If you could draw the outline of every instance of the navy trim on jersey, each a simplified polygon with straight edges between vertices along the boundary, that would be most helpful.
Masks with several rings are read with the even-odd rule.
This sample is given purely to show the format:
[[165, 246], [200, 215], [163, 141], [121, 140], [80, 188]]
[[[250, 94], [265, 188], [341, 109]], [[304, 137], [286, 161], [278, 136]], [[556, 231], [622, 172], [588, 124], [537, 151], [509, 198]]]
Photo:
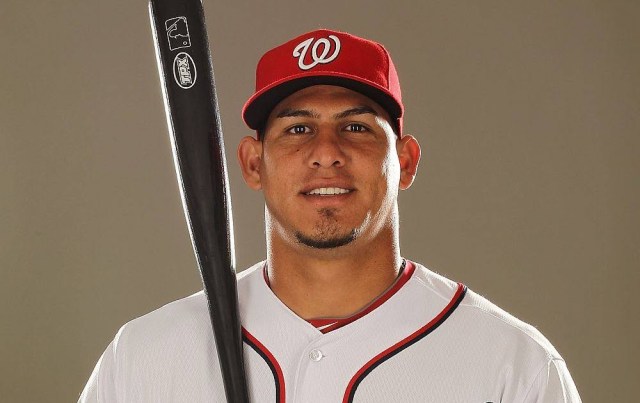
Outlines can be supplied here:
[[457, 291], [447, 306], [432, 320], [420, 329], [376, 356], [361, 368], [354, 376], [349, 383], [345, 392], [343, 403], [352, 403], [355, 395], [356, 390], [365, 377], [371, 373], [374, 369], [384, 362], [425, 337], [440, 326], [456, 309], [464, 298], [466, 294], [467, 289], [464, 285], [459, 283]]
[[285, 403], [285, 385], [282, 370], [279, 364], [271, 352], [251, 334], [246, 329], [242, 328], [243, 341], [253, 349], [256, 353], [262, 357], [269, 367], [273, 375], [274, 379], [276, 399], [276, 403]]

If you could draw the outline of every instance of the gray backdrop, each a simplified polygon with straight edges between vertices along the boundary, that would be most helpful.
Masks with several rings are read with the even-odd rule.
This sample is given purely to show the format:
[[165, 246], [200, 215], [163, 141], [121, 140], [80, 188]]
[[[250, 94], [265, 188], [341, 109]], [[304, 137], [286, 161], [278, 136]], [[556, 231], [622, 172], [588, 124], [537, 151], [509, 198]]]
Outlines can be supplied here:
[[[422, 141], [423, 158], [415, 185], [401, 196], [402, 254], [467, 285], [541, 330], [564, 355], [585, 402], [637, 402], [639, 306], [635, 294], [639, 281], [638, 152], [640, 84], [639, 7], [636, 1], [334, 1], [226, 2], [205, 0], [227, 146], [235, 221], [238, 268], [243, 268], [264, 257], [261, 195], [244, 188], [234, 154], [239, 138], [249, 133], [240, 120], [240, 108], [252, 91], [255, 62], [263, 51], [307, 30], [326, 26], [382, 41], [392, 53], [403, 81], [407, 129]], [[68, 402], [76, 399], [100, 354], [124, 322], [200, 288], [175, 180], [145, 0], [46, 1], [3, 0], [0, 11], [0, 218], [0, 397], [7, 402]]]

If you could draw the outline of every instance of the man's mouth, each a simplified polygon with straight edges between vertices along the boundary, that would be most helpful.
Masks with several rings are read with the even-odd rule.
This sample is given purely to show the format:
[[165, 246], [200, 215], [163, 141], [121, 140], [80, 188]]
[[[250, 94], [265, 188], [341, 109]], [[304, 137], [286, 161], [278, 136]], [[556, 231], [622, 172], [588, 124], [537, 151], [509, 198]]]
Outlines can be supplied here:
[[305, 193], [305, 195], [331, 196], [345, 194], [346, 194], [352, 191], [349, 189], [340, 188], [336, 187], [320, 187], [322, 188], [317, 188], [313, 189], [308, 192]]

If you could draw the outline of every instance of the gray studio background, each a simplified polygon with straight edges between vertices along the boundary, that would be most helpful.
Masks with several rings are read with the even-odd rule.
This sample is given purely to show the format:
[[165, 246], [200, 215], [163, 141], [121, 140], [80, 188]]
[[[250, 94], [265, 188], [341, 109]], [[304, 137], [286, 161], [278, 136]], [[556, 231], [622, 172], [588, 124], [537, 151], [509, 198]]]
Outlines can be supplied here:
[[[415, 185], [401, 196], [402, 254], [467, 285], [519, 317], [537, 326], [563, 354], [585, 402], [637, 402], [639, 303], [636, 295], [639, 282], [639, 150], [640, 52], [639, 7], [636, 1], [332, 1], [228, 2], [204, 0], [225, 132], [234, 212], [238, 268], [243, 268], [264, 257], [261, 195], [244, 188], [234, 155], [239, 138], [249, 133], [240, 120], [240, 109], [252, 90], [255, 63], [263, 51], [309, 29], [324, 27], [345, 30], [383, 42], [392, 53], [403, 83], [407, 129], [422, 142], [423, 158]], [[3, 0], [0, 6], [0, 261], [0, 402], [74, 402], [101, 353], [123, 323], [200, 288], [174, 174], [145, 0], [27, 1]]]

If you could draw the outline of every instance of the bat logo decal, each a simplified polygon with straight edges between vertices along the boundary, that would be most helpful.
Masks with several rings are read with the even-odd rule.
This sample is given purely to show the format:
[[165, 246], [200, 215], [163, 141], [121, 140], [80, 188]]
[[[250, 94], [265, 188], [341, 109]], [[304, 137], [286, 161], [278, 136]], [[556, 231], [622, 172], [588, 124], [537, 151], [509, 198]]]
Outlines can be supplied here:
[[182, 16], [180, 17], [172, 18], [165, 21], [165, 26], [170, 49], [171, 51], [182, 48], [186, 48], [191, 46], [191, 42], [188, 27], [187, 21], [186, 17]]
[[186, 89], [192, 88], [196, 81], [197, 75], [195, 64], [191, 56], [185, 52], [180, 52], [175, 56], [173, 64], [173, 73], [175, 81], [181, 88]]
[[[308, 70], [314, 67], [319, 63], [326, 64], [336, 59], [341, 49], [341, 44], [339, 38], [334, 35], [329, 35], [328, 38], [321, 38], [314, 42], [314, 38], [310, 38], [302, 42], [296, 46], [293, 52], [293, 57], [298, 58], [298, 65], [301, 70]], [[307, 57], [308, 50], [312, 43], [313, 43], [310, 54], [308, 58]], [[331, 56], [327, 57], [331, 51], [333, 47], [333, 52]], [[307, 59], [311, 59], [310, 63], [306, 63], [305, 59]]]

